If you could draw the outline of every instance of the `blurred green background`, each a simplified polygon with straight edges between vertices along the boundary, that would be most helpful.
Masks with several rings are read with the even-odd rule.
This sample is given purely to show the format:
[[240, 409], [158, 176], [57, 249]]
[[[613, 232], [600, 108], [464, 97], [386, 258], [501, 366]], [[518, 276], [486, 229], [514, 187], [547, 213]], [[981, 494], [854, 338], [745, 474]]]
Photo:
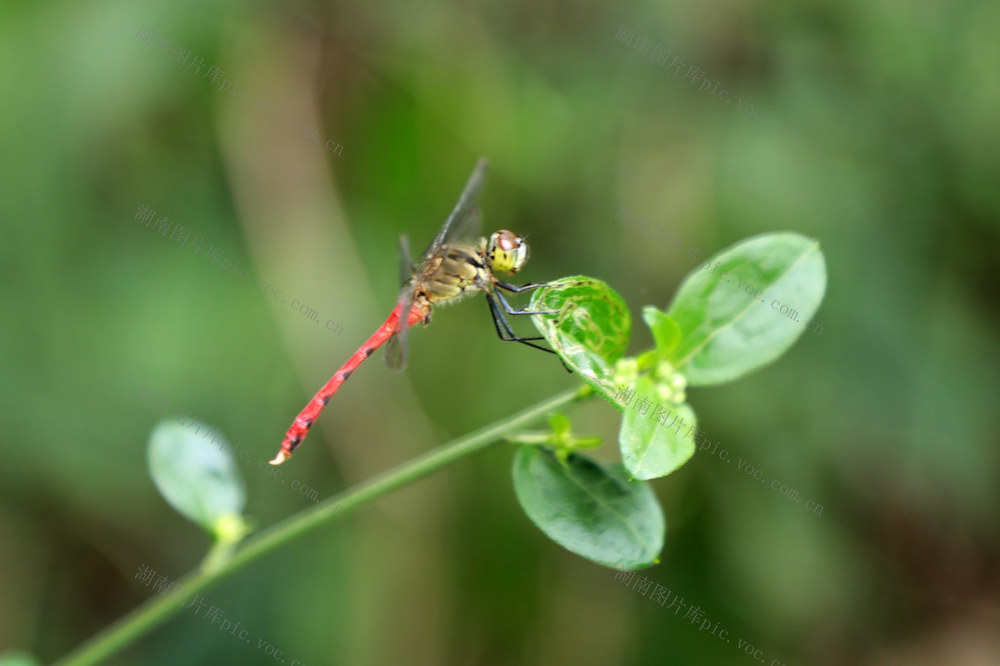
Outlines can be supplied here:
[[[893, 1], [781, 3], [417, 3], [122, 3], [12, 3], [0, 9], [0, 312], [0, 650], [16, 648], [52, 661], [154, 594], [134, 577], [143, 564], [174, 580], [197, 565], [208, 540], [160, 498], [146, 473], [145, 442], [168, 404], [186, 409], [252, 453], [240, 466], [249, 489], [248, 513], [264, 528], [314, 503], [260, 470], [307, 399], [387, 316], [397, 293], [396, 237], [405, 231], [420, 251], [447, 217], [478, 155], [492, 160], [483, 202], [485, 229], [508, 228], [527, 236], [533, 252], [524, 281], [584, 273], [607, 281], [627, 299], [636, 322], [631, 352], [650, 344], [638, 315], [645, 303], [665, 307], [692, 264], [678, 246], [714, 252], [755, 233], [790, 229], [820, 240], [830, 275], [817, 333], [807, 332], [779, 362], [732, 385], [688, 391], [702, 428], [736, 456], [824, 507], [820, 516], [704, 452], [655, 486], [669, 521], [662, 563], [643, 572], [729, 631], [730, 644], [548, 540], [517, 507], [510, 479], [511, 447], [501, 445], [381, 501], [249, 567], [205, 596], [254, 637], [250, 645], [185, 612], [112, 659], [114, 664], [272, 664], [257, 638], [304, 664], [1000, 664], [997, 264], [1000, 208], [1000, 5], [986, 0], [918, 6]], [[478, 299], [437, 313], [431, 327], [412, 332], [410, 369], [398, 376], [373, 358], [329, 406], [305, 445], [281, 470], [324, 497], [576, 383], [552, 357], [497, 340], [485, 305]], [[596, 400], [571, 413], [576, 431], [608, 438], [596, 456], [615, 461], [618, 412]], [[199, 253], [135, 218], [142, 206], [202, 239]], [[318, 324], [264, 291], [259, 279], [318, 311]], [[691, 64], [728, 94], [729, 102], [684, 78]], [[655, 61], [656, 46], [685, 59], [677, 71]], [[254, 285], [219, 269], [223, 259], [248, 270]], [[614, 215], [625, 207], [646, 224], [622, 224]], [[738, 638], [763, 652], [759, 662], [738, 647]]]

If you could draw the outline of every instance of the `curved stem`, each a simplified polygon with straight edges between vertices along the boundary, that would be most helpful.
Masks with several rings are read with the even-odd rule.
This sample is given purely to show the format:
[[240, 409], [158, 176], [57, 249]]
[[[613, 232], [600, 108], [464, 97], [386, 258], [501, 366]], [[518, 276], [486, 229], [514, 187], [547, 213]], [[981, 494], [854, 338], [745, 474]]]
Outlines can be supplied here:
[[55, 666], [83, 666], [97, 663], [130, 644], [182, 610], [181, 601], [205, 590], [252, 562], [305, 534], [393, 491], [502, 440], [505, 434], [553, 410], [591, 395], [590, 386], [583, 386], [558, 394], [534, 406], [443, 445], [409, 462], [386, 471], [363, 485], [347, 490], [295, 515], [260, 533], [224, 562], [208, 570], [203, 568], [189, 574], [167, 595], [149, 600], [90, 639], [59, 661]]

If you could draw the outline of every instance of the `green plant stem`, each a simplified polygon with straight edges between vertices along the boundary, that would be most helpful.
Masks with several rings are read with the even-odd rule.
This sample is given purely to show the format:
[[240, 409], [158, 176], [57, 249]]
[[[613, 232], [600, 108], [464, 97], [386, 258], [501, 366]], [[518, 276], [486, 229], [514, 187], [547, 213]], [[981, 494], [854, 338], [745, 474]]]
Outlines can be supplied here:
[[585, 385], [556, 395], [534, 406], [443, 445], [407, 463], [386, 471], [364, 484], [336, 495], [279, 523], [251, 539], [228, 559], [207, 570], [199, 569], [180, 580], [175, 588], [167, 595], [154, 597], [94, 636], [58, 662], [54, 666], [83, 666], [97, 663], [132, 643], [182, 610], [181, 601], [204, 591], [250, 563], [301, 536], [349, 513], [387, 494], [502, 440], [506, 434], [544, 415], [548, 412], [589, 396], [594, 391]]

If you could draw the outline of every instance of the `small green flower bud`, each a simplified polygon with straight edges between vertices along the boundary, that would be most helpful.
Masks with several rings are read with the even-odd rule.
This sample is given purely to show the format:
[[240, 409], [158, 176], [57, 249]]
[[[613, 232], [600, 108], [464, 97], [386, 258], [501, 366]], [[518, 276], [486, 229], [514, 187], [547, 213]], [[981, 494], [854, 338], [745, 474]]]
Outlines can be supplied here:
[[637, 379], [639, 370], [638, 360], [634, 357], [626, 357], [621, 359], [616, 363], [614, 371], [614, 382], [617, 383], [631, 384]]
[[669, 382], [670, 384], [675, 390], [682, 391], [686, 388], [687, 383], [686, 378], [682, 373], [676, 373], [670, 377]]

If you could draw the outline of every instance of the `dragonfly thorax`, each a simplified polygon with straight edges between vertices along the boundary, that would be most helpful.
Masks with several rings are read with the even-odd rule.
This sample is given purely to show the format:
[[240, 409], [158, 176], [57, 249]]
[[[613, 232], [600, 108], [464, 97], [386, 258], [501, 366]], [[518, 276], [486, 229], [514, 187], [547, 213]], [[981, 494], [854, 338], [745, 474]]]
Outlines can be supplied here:
[[456, 300], [480, 290], [488, 289], [492, 281], [483, 259], [482, 249], [478, 250], [473, 247], [459, 245], [442, 248], [443, 252], [427, 259], [421, 270], [421, 274], [416, 277], [415, 290], [415, 302], [421, 298], [425, 298], [427, 303]]
[[507, 230], [500, 230], [492, 234], [489, 239], [486, 250], [486, 255], [491, 269], [498, 272], [514, 274], [522, 268], [529, 256], [528, 246], [524, 239]]

